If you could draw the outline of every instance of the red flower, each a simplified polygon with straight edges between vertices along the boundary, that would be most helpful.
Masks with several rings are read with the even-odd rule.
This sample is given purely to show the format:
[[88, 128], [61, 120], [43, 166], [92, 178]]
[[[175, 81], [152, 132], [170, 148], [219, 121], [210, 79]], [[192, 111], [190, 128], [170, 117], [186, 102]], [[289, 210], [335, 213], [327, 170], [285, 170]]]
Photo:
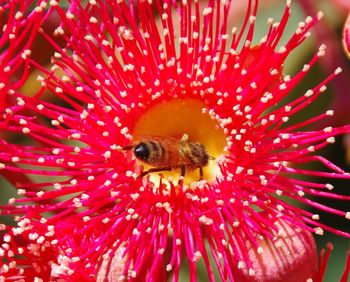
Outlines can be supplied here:
[[46, 2], [41, 0], [36, 2], [36, 9], [30, 10], [30, 5], [34, 3], [27, 1], [3, 1], [0, 6], [0, 24], [1, 28], [0, 33], [0, 110], [4, 109], [8, 98], [7, 95], [13, 95], [20, 86], [24, 83], [29, 71], [29, 57], [31, 53], [30, 48], [36, 35], [40, 26]]
[[[322, 282], [324, 278], [326, 271], [331, 252], [333, 249], [333, 245], [330, 243], [327, 244], [327, 249], [322, 249], [318, 260], [318, 270], [314, 277], [313, 276], [313, 281], [320, 282]], [[350, 271], [350, 249], [347, 253], [346, 261], [345, 266], [344, 272], [340, 278], [339, 282], [347, 282], [349, 277]]]
[[[191, 281], [195, 281], [198, 260], [205, 264], [209, 281], [214, 281], [214, 271], [224, 280], [232, 280], [244, 270], [254, 275], [254, 263], [249, 251], [253, 245], [258, 251], [261, 237], [272, 240], [281, 228], [275, 223], [278, 219], [296, 228], [321, 234], [326, 230], [346, 237], [350, 234], [320, 223], [319, 216], [287, 202], [286, 198], [294, 199], [312, 207], [350, 219], [349, 212], [323, 205], [308, 196], [348, 201], [350, 197], [333, 193], [331, 184], [311, 180], [312, 176], [323, 178], [350, 178], [349, 174], [315, 153], [333, 141], [335, 136], [350, 131], [350, 125], [311, 131], [306, 127], [334, 114], [330, 110], [309, 120], [293, 124], [293, 117], [325, 91], [326, 85], [341, 69], [336, 70], [320, 83], [290, 102], [283, 101], [325, 52], [325, 46], [294, 76], [282, 76], [282, 67], [288, 55], [309, 36], [310, 29], [322, 15], [306, 18], [283, 47], [279, 43], [290, 14], [289, 0], [279, 23], [269, 20], [268, 34], [255, 45], [253, 40], [257, 3], [250, 0], [241, 30], [228, 28], [229, 1], [209, 1], [207, 8], [198, 2], [144, 1], [135, 2], [90, 0], [85, 6], [79, 1], [71, 1], [67, 10], [52, 1], [48, 14], [59, 14], [61, 24], [53, 34], [43, 35], [57, 50], [52, 59], [52, 66], [49, 70], [32, 60], [31, 65], [43, 73], [38, 78], [43, 87], [32, 99], [16, 92], [16, 104], [8, 106], [0, 121], [1, 130], [23, 134], [30, 142], [24, 145], [0, 141], [0, 166], [17, 186], [22, 197], [2, 207], [2, 213], [24, 215], [31, 229], [49, 248], [45, 271], [34, 274], [41, 279], [64, 279], [68, 281], [115, 281], [125, 278], [136, 281], [162, 281], [172, 274], [175, 281], [179, 279], [180, 266], [187, 261]], [[200, 142], [214, 159], [204, 169], [204, 180], [199, 181], [198, 172], [187, 169], [183, 180], [179, 168], [159, 176], [158, 171], [139, 178], [145, 164], [136, 160], [132, 151], [122, 150], [144, 139], [151, 141], [154, 136], [179, 139], [187, 133], [191, 142]], [[15, 242], [16, 235], [13, 229], [6, 238], [11, 253], [21, 255]], [[28, 271], [26, 267], [14, 263], [18, 258], [9, 255], [6, 250], [4, 265]], [[45, 89], [63, 101], [58, 105], [46, 101], [41, 97]], [[305, 164], [318, 162], [326, 166], [324, 171], [306, 169]], [[17, 174], [41, 176], [19, 184]], [[164, 168], [175, 157], [162, 152]], [[55, 35], [67, 41], [64, 49], [57, 45]], [[47, 226], [53, 226], [49, 237], [45, 234]], [[26, 256], [31, 264], [37, 264], [30, 254]]]
[[[17, 227], [7, 227], [1, 224], [2, 238], [1, 252], [2, 262], [0, 272], [0, 278], [3, 282], [8, 280], [6, 278], [17, 281], [24, 281], [31, 278], [35, 281], [50, 281], [52, 264], [56, 261], [59, 254], [55, 249], [57, 242], [53, 237], [54, 235], [54, 226], [50, 225], [31, 223], [32, 220], [28, 218], [22, 218], [18, 223]], [[34, 278], [39, 279], [43, 280], [34, 280]], [[48, 241], [49, 237], [52, 240]]]

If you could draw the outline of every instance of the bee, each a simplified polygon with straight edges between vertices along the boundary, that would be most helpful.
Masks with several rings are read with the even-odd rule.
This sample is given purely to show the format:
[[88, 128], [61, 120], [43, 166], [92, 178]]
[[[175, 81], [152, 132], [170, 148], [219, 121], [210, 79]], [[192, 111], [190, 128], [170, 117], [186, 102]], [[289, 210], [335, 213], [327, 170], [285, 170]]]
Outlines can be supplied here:
[[209, 160], [214, 159], [207, 152], [204, 145], [198, 142], [190, 142], [188, 134], [183, 134], [182, 138], [178, 139], [173, 137], [147, 136], [142, 137], [138, 142], [132, 145], [122, 148], [122, 150], [133, 150], [133, 153], [136, 158], [153, 167], [143, 172], [137, 177], [140, 178], [152, 172], [169, 171], [173, 169], [180, 168], [182, 177], [185, 176], [186, 169], [191, 170], [198, 168], [199, 172], [200, 180], [203, 179], [203, 168], [208, 164]]

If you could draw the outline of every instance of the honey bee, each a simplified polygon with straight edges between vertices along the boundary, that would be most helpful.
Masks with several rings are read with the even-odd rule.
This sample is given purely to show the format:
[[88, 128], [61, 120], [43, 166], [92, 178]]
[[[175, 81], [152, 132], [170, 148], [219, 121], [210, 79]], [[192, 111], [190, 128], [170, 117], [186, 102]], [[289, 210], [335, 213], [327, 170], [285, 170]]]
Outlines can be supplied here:
[[153, 167], [141, 173], [138, 177], [138, 179], [152, 172], [169, 171], [173, 169], [180, 168], [182, 177], [185, 176], [186, 169], [191, 170], [198, 168], [199, 170], [200, 180], [203, 179], [203, 167], [208, 164], [209, 160], [214, 159], [207, 152], [203, 144], [196, 142], [190, 142], [189, 140], [188, 134], [184, 134], [181, 139], [171, 137], [149, 136], [144, 136], [135, 144], [122, 148], [124, 150], [132, 150], [135, 157], [141, 161]]

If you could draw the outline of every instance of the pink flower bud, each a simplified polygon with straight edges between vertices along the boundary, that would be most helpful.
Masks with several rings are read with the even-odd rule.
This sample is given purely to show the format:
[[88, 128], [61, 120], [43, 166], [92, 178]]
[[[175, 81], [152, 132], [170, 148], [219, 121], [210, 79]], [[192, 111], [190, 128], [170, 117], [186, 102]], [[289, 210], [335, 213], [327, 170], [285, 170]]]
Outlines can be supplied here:
[[273, 239], [264, 237], [258, 239], [259, 247], [257, 248], [248, 243], [249, 255], [251, 262], [251, 267], [238, 268], [237, 281], [243, 282], [247, 281], [252, 282], [256, 281], [263, 282], [267, 281], [272, 282], [277, 281], [292, 282], [305, 281], [313, 276], [316, 270], [317, 252], [315, 241], [311, 233], [299, 227], [291, 225], [285, 221], [279, 220], [274, 224], [278, 229]]

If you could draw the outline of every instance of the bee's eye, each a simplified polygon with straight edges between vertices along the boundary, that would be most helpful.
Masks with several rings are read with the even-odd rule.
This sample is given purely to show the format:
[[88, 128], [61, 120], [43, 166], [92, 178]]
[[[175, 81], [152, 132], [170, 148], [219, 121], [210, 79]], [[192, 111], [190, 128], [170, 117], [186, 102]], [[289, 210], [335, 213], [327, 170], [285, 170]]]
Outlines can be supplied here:
[[149, 153], [150, 153], [148, 148], [145, 143], [140, 143], [136, 145], [134, 149], [134, 153], [137, 158], [143, 160], [147, 160], [149, 157]]

